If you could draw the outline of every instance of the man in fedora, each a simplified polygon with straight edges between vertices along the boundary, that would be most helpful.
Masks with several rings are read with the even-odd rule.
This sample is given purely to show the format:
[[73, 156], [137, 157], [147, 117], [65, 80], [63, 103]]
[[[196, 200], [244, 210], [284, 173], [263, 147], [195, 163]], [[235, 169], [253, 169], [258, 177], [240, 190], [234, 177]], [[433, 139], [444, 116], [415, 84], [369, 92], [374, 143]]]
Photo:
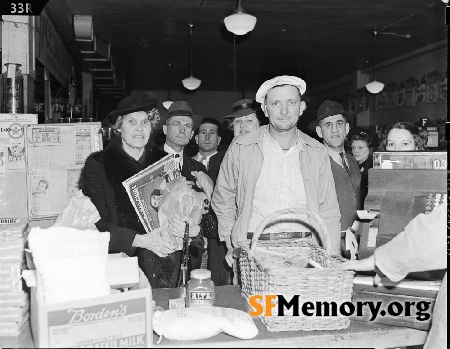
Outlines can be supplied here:
[[[345, 152], [344, 143], [350, 128], [348, 120], [353, 114], [345, 111], [341, 104], [330, 100], [325, 100], [319, 107], [317, 113], [317, 119], [312, 122], [308, 125], [309, 130], [316, 132], [319, 137], [323, 139], [323, 143], [329, 156], [341, 215], [341, 231], [343, 235], [348, 228], [356, 228], [357, 210], [362, 208], [360, 197], [360, 187], [361, 175], [358, 163], [354, 157], [350, 154]], [[346, 250], [344, 240], [341, 243], [342, 251]], [[344, 253], [345, 257], [350, 257], [349, 252]], [[347, 235], [347, 239], [352, 238]]]
[[[166, 140], [162, 150], [169, 154], [174, 154], [179, 160], [182, 176], [192, 183], [195, 190], [199, 191], [203, 191], [207, 194], [208, 198], [211, 198], [213, 187], [213, 181], [208, 177], [206, 167], [201, 163], [184, 154], [184, 149], [194, 134], [194, 124], [198, 124], [200, 118], [193, 113], [191, 105], [185, 101], [175, 101], [169, 108], [166, 115], [163, 119], [163, 132], [166, 136]], [[200, 268], [202, 259], [203, 249], [203, 239], [200, 237], [192, 242], [190, 246], [190, 261], [189, 270]]]
[[[269, 125], [234, 139], [223, 160], [213, 195], [212, 206], [218, 218], [220, 239], [226, 241], [228, 249], [226, 258], [229, 265], [233, 264], [233, 250], [238, 243], [247, 239], [267, 216], [281, 209], [295, 207], [304, 208], [319, 215], [325, 221], [331, 240], [331, 248], [334, 253], [340, 254], [340, 215], [329, 158], [324, 146], [317, 141], [297, 129], [297, 123], [306, 107], [305, 102], [300, 100], [306, 89], [306, 83], [300, 78], [293, 76], [279, 76], [263, 83], [256, 93], [256, 101], [262, 105], [262, 110], [269, 120]], [[302, 215], [303, 225], [288, 219], [271, 226], [275, 231], [268, 236], [275, 238], [292, 237], [306, 237], [311, 234], [309, 220]], [[279, 234], [278, 230], [288, 233]]]
[[259, 128], [264, 121], [260, 115], [261, 109], [258, 103], [253, 99], [244, 99], [234, 102], [232, 108], [232, 113], [222, 117], [229, 122], [229, 128], [234, 132], [234, 137], [251, 132]]

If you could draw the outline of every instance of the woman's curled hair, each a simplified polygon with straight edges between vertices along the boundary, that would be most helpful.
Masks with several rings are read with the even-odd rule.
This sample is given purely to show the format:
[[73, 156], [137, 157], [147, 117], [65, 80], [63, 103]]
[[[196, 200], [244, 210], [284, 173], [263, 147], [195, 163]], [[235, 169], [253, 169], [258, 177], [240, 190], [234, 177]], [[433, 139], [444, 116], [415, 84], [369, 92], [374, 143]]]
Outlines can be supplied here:
[[[148, 119], [151, 123], [152, 127], [152, 131], [153, 130], [160, 120], [160, 114], [158, 109], [154, 108], [145, 112], [148, 114]], [[119, 116], [118, 117], [116, 121], [113, 126], [111, 126], [115, 134], [116, 134], [120, 133], [118, 131], [121, 127], [124, 119], [127, 114]]]
[[386, 151], [387, 142], [388, 140], [388, 136], [389, 132], [393, 129], [403, 129], [409, 131], [412, 135], [414, 139], [415, 147], [419, 150], [425, 150], [428, 139], [428, 134], [426, 130], [421, 129], [413, 123], [409, 122], [397, 122], [399, 123], [392, 124], [388, 127], [384, 133], [381, 141], [379, 147], [379, 151]]

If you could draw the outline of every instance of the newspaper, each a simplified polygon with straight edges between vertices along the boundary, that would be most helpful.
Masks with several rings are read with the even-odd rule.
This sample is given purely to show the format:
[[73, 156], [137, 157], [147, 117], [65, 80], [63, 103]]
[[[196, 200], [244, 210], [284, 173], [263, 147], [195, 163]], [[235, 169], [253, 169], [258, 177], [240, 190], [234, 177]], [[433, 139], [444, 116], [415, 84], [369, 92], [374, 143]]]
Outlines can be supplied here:
[[[25, 149], [24, 128], [26, 124], [37, 124], [37, 114], [0, 114], [0, 177], [14, 176], [13, 172], [26, 172], [25, 153]], [[0, 193], [2, 188], [0, 184]]]
[[25, 129], [25, 148], [28, 194], [28, 207], [30, 220], [36, 220], [54, 218], [61, 214], [71, 199], [79, 189], [78, 184], [83, 166], [87, 157], [92, 153], [102, 149], [101, 133], [99, 133], [101, 126], [100, 121], [91, 123], [69, 124], [48, 124], [28, 125]]
[[158, 210], [162, 195], [167, 183], [182, 176], [179, 167], [179, 161], [175, 159], [173, 154], [169, 154], [157, 162], [149, 166], [140, 172], [126, 180], [122, 183], [125, 188], [138, 216], [146, 231], [148, 233], [159, 226], [158, 215]]

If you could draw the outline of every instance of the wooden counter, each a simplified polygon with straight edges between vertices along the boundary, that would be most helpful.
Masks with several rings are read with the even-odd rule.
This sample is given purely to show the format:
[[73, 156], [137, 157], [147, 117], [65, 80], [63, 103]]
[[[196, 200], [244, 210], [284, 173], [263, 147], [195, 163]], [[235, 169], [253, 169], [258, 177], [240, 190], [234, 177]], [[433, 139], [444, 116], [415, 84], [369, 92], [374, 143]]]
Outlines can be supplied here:
[[[258, 318], [254, 318], [255, 323], [260, 333], [253, 340], [242, 340], [222, 333], [206, 340], [194, 341], [172, 341], [162, 338], [160, 344], [156, 344], [159, 337], [154, 335], [155, 347], [231, 347], [235, 348], [242, 347], [291, 347], [306, 348], [333, 347], [384, 348], [401, 347], [424, 344], [427, 332], [409, 328], [389, 326], [356, 321], [352, 321], [347, 329], [327, 331], [304, 331], [268, 332]], [[245, 299], [241, 296], [239, 286], [222, 286], [216, 288], [216, 306], [234, 308], [247, 311], [249, 307]], [[33, 348], [34, 344], [32, 339], [30, 326], [17, 337], [0, 337], [0, 348]], [[153, 295], [156, 305], [168, 310], [168, 300], [174, 298], [179, 298], [180, 289], [154, 289]]]
[[[222, 333], [209, 339], [196, 341], [173, 341], [163, 338], [157, 347], [229, 347], [236, 348], [243, 347], [247, 348], [252, 347], [286, 347], [309, 348], [330, 347], [385, 348], [410, 346], [424, 344], [427, 332], [409, 328], [389, 326], [356, 321], [352, 321], [347, 329], [326, 331], [303, 331], [269, 332], [257, 317], [253, 319], [260, 333], [253, 340], [242, 340]], [[239, 286], [222, 286], [216, 288], [216, 306], [233, 308], [248, 311], [249, 307], [247, 302], [241, 295]], [[168, 309], [168, 299], [179, 297], [180, 290], [176, 289], [154, 289], [153, 295], [156, 305]], [[159, 337], [155, 336], [154, 344]]]

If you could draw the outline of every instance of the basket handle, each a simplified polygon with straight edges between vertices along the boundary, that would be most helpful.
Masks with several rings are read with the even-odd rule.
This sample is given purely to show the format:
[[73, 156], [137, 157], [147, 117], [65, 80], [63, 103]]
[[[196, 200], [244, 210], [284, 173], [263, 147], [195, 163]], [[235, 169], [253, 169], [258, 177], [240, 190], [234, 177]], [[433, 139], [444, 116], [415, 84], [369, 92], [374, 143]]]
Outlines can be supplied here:
[[326, 226], [322, 218], [317, 214], [310, 211], [306, 209], [300, 208], [288, 208], [286, 209], [282, 209], [275, 212], [265, 218], [256, 229], [252, 237], [250, 253], [254, 255], [259, 238], [267, 225], [269, 223], [280, 216], [288, 214], [306, 214], [310, 217], [314, 219], [319, 225], [320, 229], [317, 230], [323, 248], [329, 253], [331, 249], [331, 242], [329, 234]]

